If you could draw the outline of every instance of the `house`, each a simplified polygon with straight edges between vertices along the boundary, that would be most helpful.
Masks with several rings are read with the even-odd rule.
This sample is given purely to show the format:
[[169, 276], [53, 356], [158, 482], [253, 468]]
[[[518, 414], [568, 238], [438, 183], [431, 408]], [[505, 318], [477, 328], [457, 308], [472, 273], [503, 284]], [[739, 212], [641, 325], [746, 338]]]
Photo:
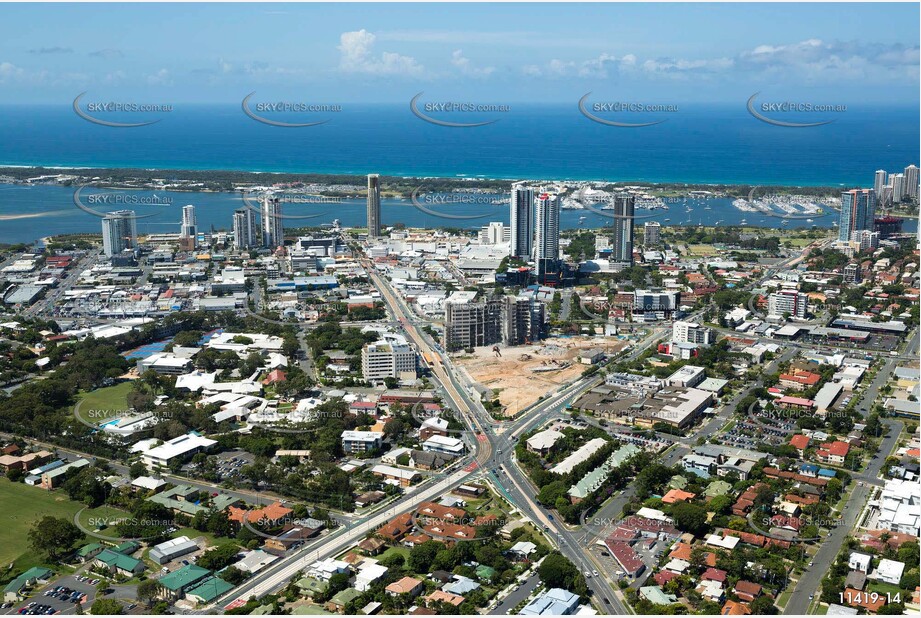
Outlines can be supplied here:
[[670, 489], [662, 498], [662, 502], [666, 504], [672, 504], [680, 502], [684, 502], [695, 498], [696, 494], [678, 489]]
[[200, 604], [205, 604], [210, 603], [234, 588], [234, 585], [227, 582], [219, 577], [209, 576], [187, 590], [185, 594], [186, 598]]
[[465, 601], [465, 597], [440, 590], [435, 590], [424, 598], [427, 606], [432, 607], [437, 607], [437, 604], [442, 603], [458, 607]]
[[536, 551], [537, 547], [534, 543], [521, 541], [511, 547], [508, 551], [516, 560], [526, 560], [530, 555]]
[[354, 588], [347, 588], [339, 592], [328, 601], [325, 606], [327, 610], [340, 613], [345, 612], [345, 606], [350, 602], [363, 594]]
[[803, 434], [797, 434], [792, 436], [790, 440], [789, 444], [798, 450], [800, 457], [803, 457], [805, 451], [808, 446], [810, 440], [809, 437]]
[[816, 456], [819, 461], [823, 463], [835, 465], [843, 465], [850, 448], [850, 444], [837, 440], [833, 442], [821, 443], [816, 452]]
[[867, 578], [898, 586], [905, 568], [904, 563], [888, 559], [882, 559], [876, 569]]
[[751, 611], [749, 607], [742, 603], [730, 600], [727, 600], [721, 609], [720, 615], [750, 615]]
[[146, 568], [143, 562], [131, 557], [109, 549], [105, 549], [95, 556], [94, 563], [95, 566], [106, 570], [113, 573], [130, 577], [142, 573]]
[[371, 467], [371, 473], [384, 478], [386, 482], [403, 487], [406, 487], [410, 485], [421, 477], [419, 472], [412, 470], [408, 470], [386, 465], [379, 464]]
[[75, 556], [78, 562], [85, 563], [93, 559], [106, 548], [103, 544], [96, 542], [82, 546], [76, 553]]
[[398, 516], [378, 529], [376, 534], [387, 541], [394, 542], [400, 541], [407, 534], [413, 529], [413, 515], [410, 513], [405, 513]]
[[558, 431], [549, 429], [536, 433], [525, 441], [526, 447], [529, 451], [544, 455], [559, 441], [565, 435]]
[[411, 577], [404, 577], [399, 580], [388, 585], [385, 589], [390, 596], [397, 596], [404, 595], [416, 596], [424, 590], [424, 585], [422, 581]]
[[349, 564], [343, 561], [330, 558], [324, 560], [320, 560], [313, 563], [309, 566], [306, 572], [306, 577], [311, 577], [320, 581], [329, 581], [333, 575], [340, 574], [346, 574], [350, 572]]
[[361, 564], [355, 577], [354, 588], [361, 592], [365, 592], [369, 590], [374, 583], [384, 577], [387, 572], [387, 568], [373, 561], [366, 561]]
[[679, 601], [675, 595], [666, 593], [658, 586], [644, 586], [639, 589], [639, 596], [656, 605], [670, 605]]
[[859, 552], [852, 552], [849, 557], [848, 563], [848, 567], [853, 570], [859, 571], [865, 573], [869, 573], [872, 562], [872, 556], [868, 554], [864, 554]]
[[51, 570], [41, 567], [32, 567], [9, 582], [4, 588], [4, 602], [10, 603], [14, 603], [25, 597], [23, 591], [27, 588], [42, 583], [48, 582], [53, 574]]
[[158, 581], [161, 588], [160, 594], [164, 599], [171, 600], [177, 600], [183, 598], [187, 590], [191, 589], [206, 578], [211, 576], [211, 571], [193, 564], [189, 564], [163, 576]]
[[460, 575], [455, 574], [452, 578], [452, 581], [442, 587], [444, 591], [459, 595], [464, 595], [480, 588], [480, 584], [470, 578]]
[[293, 510], [284, 506], [277, 501], [262, 508], [247, 510], [232, 506], [228, 508], [228, 519], [233, 522], [240, 524], [247, 523], [274, 526], [284, 523], [292, 516]]
[[751, 602], [762, 593], [762, 586], [753, 582], [741, 580], [735, 584], [735, 595], [741, 600], [745, 602]]
[[368, 556], [373, 556], [379, 554], [386, 547], [386, 543], [381, 539], [373, 537], [363, 539], [363, 540], [357, 544], [357, 550], [362, 554]]
[[563, 589], [557, 588], [552, 588], [542, 592], [519, 611], [519, 615], [531, 616], [546, 615], [571, 615], [575, 614], [579, 606], [579, 599], [578, 595]]

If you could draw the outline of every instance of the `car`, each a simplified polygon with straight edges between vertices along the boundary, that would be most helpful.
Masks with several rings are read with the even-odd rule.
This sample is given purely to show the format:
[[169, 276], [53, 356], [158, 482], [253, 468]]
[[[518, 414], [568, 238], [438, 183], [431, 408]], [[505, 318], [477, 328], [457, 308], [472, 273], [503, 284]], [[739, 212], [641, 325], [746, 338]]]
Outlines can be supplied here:
[[89, 581], [90, 585], [96, 585], [101, 581], [98, 579], [93, 579]]
[[593, 570], [592, 572], [593, 576], [598, 577], [599, 575], [598, 571], [597, 570]]
[[811, 594], [810, 593], [809, 598], [810, 601], [814, 599], [814, 594]]
[[129, 611], [137, 607], [137, 604], [135, 603], [131, 603], [125, 608]]
[[610, 553], [606, 551], [600, 551], [601, 555], [604, 556], [609, 557], [610, 555]]
[[604, 603], [610, 605], [610, 601], [606, 598], [603, 598]]
[[210, 495], [212, 495], [212, 497], [216, 497], [220, 494], [218, 492], [214, 492]]

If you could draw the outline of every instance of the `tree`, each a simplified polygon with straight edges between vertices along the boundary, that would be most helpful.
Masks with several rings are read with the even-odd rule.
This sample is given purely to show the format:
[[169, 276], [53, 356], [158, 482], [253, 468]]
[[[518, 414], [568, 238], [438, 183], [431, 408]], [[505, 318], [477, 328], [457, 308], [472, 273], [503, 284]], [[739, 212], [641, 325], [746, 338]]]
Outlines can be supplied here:
[[129, 474], [132, 479], [135, 479], [139, 477], [147, 475], [147, 469], [144, 463], [139, 461], [132, 464], [129, 469]]
[[154, 600], [159, 596], [160, 588], [158, 581], [153, 579], [147, 579], [138, 584], [136, 595], [138, 600], [144, 603], [149, 607]]
[[676, 527], [680, 530], [698, 535], [706, 531], [707, 527], [707, 511], [702, 507], [688, 503], [680, 503], [673, 506], [672, 513]]
[[763, 595], [753, 599], [750, 605], [753, 615], [775, 615], [779, 613], [778, 607], [774, 606], [770, 597]]
[[71, 521], [65, 518], [58, 518], [51, 516], [45, 516], [33, 525], [28, 534], [31, 547], [37, 552], [55, 561], [69, 552], [74, 543], [84, 538], [84, 533]]
[[93, 603], [90, 610], [90, 614], [95, 615], [117, 615], [122, 613], [122, 604], [113, 599], [104, 599], [96, 599]]
[[581, 595], [585, 594], [587, 588], [583, 577], [576, 566], [568, 559], [557, 551], [546, 556], [538, 569], [538, 575], [544, 585], [549, 588], [561, 588], [572, 591]]
[[410, 551], [408, 566], [412, 571], [420, 573], [428, 572], [435, 557], [438, 552], [442, 547], [441, 543], [434, 541], [427, 541], [421, 544], [415, 545]]
[[207, 551], [199, 557], [197, 563], [200, 567], [216, 571], [221, 569], [233, 562], [240, 549], [235, 543], [226, 543], [213, 549]]

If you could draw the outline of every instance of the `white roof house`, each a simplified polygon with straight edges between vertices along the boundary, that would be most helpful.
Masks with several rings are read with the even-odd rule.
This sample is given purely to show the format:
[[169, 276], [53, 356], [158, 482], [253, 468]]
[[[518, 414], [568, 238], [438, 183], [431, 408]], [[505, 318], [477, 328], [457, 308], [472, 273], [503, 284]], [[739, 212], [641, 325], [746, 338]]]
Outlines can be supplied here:
[[905, 563], [887, 559], [882, 559], [877, 568], [869, 577], [876, 580], [895, 585], [899, 585], [905, 567]]
[[548, 429], [535, 434], [526, 440], [526, 444], [529, 449], [535, 451], [545, 451], [549, 449], [559, 440], [564, 437], [564, 434], [556, 430]]
[[194, 433], [189, 433], [170, 440], [143, 452], [142, 459], [148, 466], [168, 466], [173, 460], [192, 455], [199, 452], [207, 450], [216, 445], [217, 441], [209, 439]]

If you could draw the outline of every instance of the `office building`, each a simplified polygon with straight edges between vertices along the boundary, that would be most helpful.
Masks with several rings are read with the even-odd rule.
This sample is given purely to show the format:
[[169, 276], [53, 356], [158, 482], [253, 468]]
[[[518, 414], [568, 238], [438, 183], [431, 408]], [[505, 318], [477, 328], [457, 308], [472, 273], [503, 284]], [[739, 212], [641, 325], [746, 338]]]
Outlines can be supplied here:
[[348, 454], [355, 454], [368, 452], [380, 449], [383, 443], [384, 433], [375, 431], [354, 431], [348, 430], [341, 433], [341, 441], [344, 452]]
[[678, 310], [680, 299], [680, 291], [667, 291], [656, 289], [642, 289], [634, 291], [633, 306], [632, 310], [635, 318], [646, 321], [650, 321], [670, 318], [674, 312]]
[[919, 199], [919, 172], [919, 168], [914, 165], [910, 165], [904, 169], [903, 194], [914, 200]]
[[445, 302], [444, 348], [450, 351], [496, 344], [502, 342], [503, 308], [502, 298], [493, 298], [477, 301], [475, 292], [455, 292]]
[[777, 292], [770, 294], [768, 298], [768, 317], [781, 317], [785, 315], [802, 319], [806, 317], [808, 298], [807, 294], [793, 290], [782, 290]]
[[672, 342], [677, 343], [688, 343], [703, 346], [707, 346], [711, 344], [712, 338], [712, 331], [706, 327], [696, 323], [677, 320], [673, 324]]
[[268, 248], [273, 249], [284, 244], [284, 239], [281, 203], [279, 199], [267, 195], [263, 200], [262, 209], [263, 246]]
[[525, 345], [537, 341], [543, 337], [546, 317], [544, 304], [531, 297], [514, 297], [510, 296], [505, 298], [502, 340], [507, 345]]
[[411, 383], [416, 377], [416, 354], [403, 336], [388, 333], [382, 341], [367, 343], [362, 349], [361, 361], [363, 377], [365, 381], [377, 383], [383, 381], [387, 378], [392, 378]]
[[634, 227], [634, 206], [635, 200], [634, 196], [627, 194], [619, 194], [613, 198], [613, 223], [612, 250], [609, 262], [629, 266], [633, 265]]
[[644, 245], [648, 247], [658, 246], [660, 242], [660, 235], [661, 225], [657, 222], [653, 221], [649, 221], [644, 224]]
[[381, 193], [380, 176], [377, 174], [369, 174], [367, 178], [368, 185], [367, 192], [367, 216], [368, 238], [374, 238], [379, 237], [381, 232], [381, 221], [380, 217], [381, 205]]
[[[874, 183], [874, 191], [878, 197], [882, 195], [882, 190], [887, 184], [887, 172], [884, 170], [878, 170], [875, 172]], [[883, 202], [880, 200], [881, 204]]]
[[108, 257], [113, 257], [128, 249], [137, 249], [137, 231], [135, 210], [121, 210], [112, 212], [106, 214], [101, 223], [102, 227], [103, 245], [104, 254]]
[[537, 273], [539, 278], [553, 269], [559, 260], [560, 216], [560, 201], [557, 195], [542, 192], [534, 201], [535, 216], [534, 257], [537, 268]]
[[512, 188], [512, 194], [510, 203], [509, 222], [510, 231], [509, 238], [511, 249], [509, 255], [526, 260], [531, 259], [531, 251], [534, 241], [534, 189], [521, 184], [514, 184]]
[[874, 226], [874, 216], [876, 204], [876, 195], [872, 189], [856, 189], [843, 192], [841, 199], [841, 209], [839, 221], [839, 242], [849, 242], [852, 232], [862, 230], [872, 230]]
[[511, 234], [511, 228], [506, 226], [501, 222], [492, 222], [481, 228], [479, 234], [479, 242], [483, 245], [496, 245], [510, 242]]
[[867, 230], [855, 230], [851, 235], [850, 240], [853, 244], [853, 248], [859, 251], [875, 250], [879, 245], [880, 233], [876, 231]]
[[238, 249], [250, 249], [256, 246], [257, 241], [256, 234], [256, 214], [248, 208], [242, 208], [233, 212], [233, 244]]
[[861, 274], [860, 265], [856, 263], [850, 263], [844, 268], [843, 277], [845, 283], [861, 283]]
[[184, 239], [193, 239], [193, 244], [198, 236], [195, 208], [194, 205], [185, 205], [182, 210], [182, 220], [180, 232], [180, 237]]

